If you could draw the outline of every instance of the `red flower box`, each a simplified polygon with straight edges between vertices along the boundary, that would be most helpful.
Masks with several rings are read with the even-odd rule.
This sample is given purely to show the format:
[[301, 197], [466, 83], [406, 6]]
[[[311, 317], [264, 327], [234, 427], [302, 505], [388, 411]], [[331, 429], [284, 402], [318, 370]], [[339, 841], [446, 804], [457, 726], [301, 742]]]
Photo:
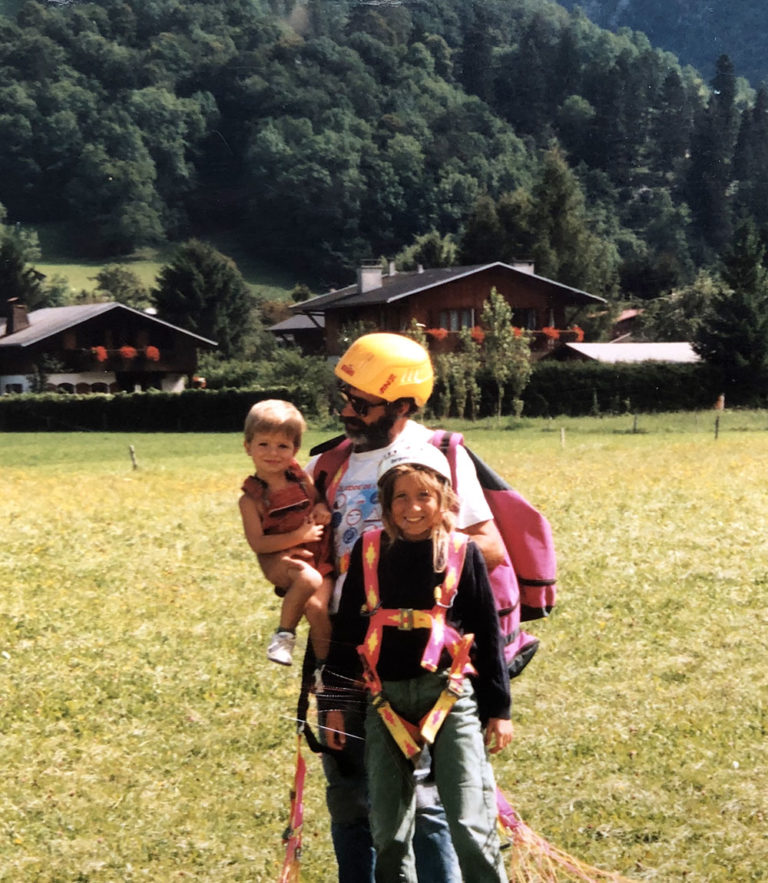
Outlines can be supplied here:
[[106, 362], [108, 356], [106, 348], [103, 346], [96, 346], [91, 348], [91, 351], [96, 360], [100, 363]]
[[150, 345], [145, 348], [145, 357], [150, 361], [154, 362], [158, 362], [160, 358], [160, 353], [158, 348]]
[[135, 359], [138, 353], [136, 349], [132, 346], [124, 345], [119, 348], [119, 353], [122, 358], [126, 360], [131, 360]]

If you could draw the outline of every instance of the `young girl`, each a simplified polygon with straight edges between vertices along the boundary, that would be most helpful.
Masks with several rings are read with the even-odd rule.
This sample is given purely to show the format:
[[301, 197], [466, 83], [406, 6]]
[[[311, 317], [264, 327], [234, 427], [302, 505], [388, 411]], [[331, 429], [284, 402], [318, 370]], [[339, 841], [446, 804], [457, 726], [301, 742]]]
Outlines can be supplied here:
[[343, 705], [356, 699], [352, 686], [359, 681], [362, 660], [363, 680], [370, 696], [366, 720], [366, 767], [370, 798], [370, 818], [376, 853], [377, 881], [416, 881], [412, 844], [415, 810], [414, 767], [425, 744], [430, 744], [434, 775], [464, 879], [474, 881], [506, 881], [498, 837], [495, 786], [485, 747], [495, 754], [511, 741], [509, 685], [497, 615], [482, 555], [475, 544], [452, 530], [457, 502], [450, 485], [450, 467], [445, 457], [430, 444], [394, 452], [384, 458], [379, 469], [379, 493], [385, 532], [365, 532], [352, 551], [347, 579], [334, 626], [322, 701], [330, 747], [340, 749], [346, 744]]
[[[331, 627], [327, 611], [332, 588], [329, 538], [324, 527], [330, 520], [330, 511], [319, 499], [314, 485], [295, 460], [306, 424], [300, 412], [290, 403], [278, 400], [265, 400], [254, 405], [246, 417], [244, 446], [256, 469], [255, 474], [244, 481], [239, 505], [246, 538], [259, 560], [266, 578], [276, 586], [276, 593], [283, 598], [279, 625], [268, 646], [267, 655], [270, 660], [285, 665], [291, 665], [297, 625], [304, 613], [310, 625], [310, 636], [319, 672], [327, 656]], [[311, 562], [293, 558], [288, 565], [281, 557], [270, 555], [302, 545], [314, 553]]]

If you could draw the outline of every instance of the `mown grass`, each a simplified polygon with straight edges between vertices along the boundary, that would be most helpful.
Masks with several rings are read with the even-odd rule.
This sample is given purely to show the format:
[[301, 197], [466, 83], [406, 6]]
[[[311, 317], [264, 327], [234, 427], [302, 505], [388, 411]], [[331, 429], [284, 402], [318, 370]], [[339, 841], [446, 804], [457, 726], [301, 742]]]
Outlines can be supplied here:
[[[265, 662], [266, 639], [276, 620], [277, 604], [242, 539], [236, 506], [239, 484], [249, 467], [237, 435], [92, 434], [0, 434], [2, 462], [0, 573], [0, 881], [106, 881], [191, 879], [202, 881], [272, 881], [277, 878], [295, 748], [292, 721], [299, 674]], [[768, 865], [766, 731], [768, 550], [764, 538], [768, 506], [764, 477], [768, 468], [768, 414], [725, 412], [715, 441], [712, 414], [643, 418], [633, 434], [631, 418], [572, 421], [517, 421], [513, 432], [486, 425], [467, 433], [471, 444], [551, 518], [559, 551], [561, 596], [554, 616], [532, 626], [543, 645], [527, 672], [514, 682], [516, 740], [507, 754], [494, 762], [498, 780], [533, 829], [584, 861], [639, 880], [750, 881], [763, 879]], [[323, 883], [335, 879], [318, 761], [309, 757], [303, 879]], [[127, 445], [134, 445], [139, 468], [133, 471]]]
[[[57, 224], [46, 224], [36, 228], [39, 235], [42, 257], [34, 266], [50, 278], [63, 277], [74, 295], [82, 291], [91, 292], [96, 288], [96, 277], [103, 268], [113, 265], [125, 266], [135, 274], [146, 288], [152, 290], [157, 284], [157, 278], [162, 268], [173, 260], [176, 246], [171, 244], [154, 247], [144, 247], [134, 253], [110, 260], [73, 258], [67, 239], [67, 231]], [[206, 237], [215, 248], [235, 261], [244, 279], [256, 296], [269, 300], [284, 300], [297, 282], [304, 281], [311, 285], [314, 281], [295, 278], [281, 269], [256, 258], [245, 249], [234, 234], [223, 232], [211, 237]]]

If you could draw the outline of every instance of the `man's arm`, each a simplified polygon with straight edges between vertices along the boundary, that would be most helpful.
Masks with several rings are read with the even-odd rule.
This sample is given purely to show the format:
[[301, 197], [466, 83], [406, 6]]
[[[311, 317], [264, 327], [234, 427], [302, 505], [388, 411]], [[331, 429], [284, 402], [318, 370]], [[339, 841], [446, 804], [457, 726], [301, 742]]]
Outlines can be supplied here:
[[504, 561], [506, 552], [503, 541], [493, 521], [489, 520], [471, 525], [460, 530], [471, 537], [480, 549], [489, 571]]
[[504, 543], [493, 520], [491, 511], [478, 480], [474, 465], [462, 445], [455, 448], [456, 490], [460, 503], [457, 529], [471, 536], [481, 550], [489, 571], [504, 561], [506, 554]]

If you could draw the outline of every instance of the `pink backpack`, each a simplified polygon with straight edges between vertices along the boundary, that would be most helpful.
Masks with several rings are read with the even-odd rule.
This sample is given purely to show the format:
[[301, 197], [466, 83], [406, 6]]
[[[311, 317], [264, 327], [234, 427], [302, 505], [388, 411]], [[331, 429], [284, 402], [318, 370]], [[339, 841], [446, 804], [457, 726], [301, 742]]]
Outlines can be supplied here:
[[[510, 677], [517, 677], [536, 652], [538, 639], [522, 630], [521, 622], [547, 616], [554, 606], [556, 598], [556, 558], [550, 525], [544, 517], [473, 452], [464, 446], [475, 467], [479, 482], [492, 513], [506, 550], [505, 560], [488, 573], [499, 614], [501, 629], [506, 641], [505, 655]], [[351, 442], [342, 436], [318, 446], [309, 453], [320, 455], [314, 469], [315, 485], [329, 502], [339, 478], [339, 471], [351, 452]], [[460, 496], [461, 488], [456, 485], [456, 449], [463, 441], [463, 435], [436, 430], [429, 441], [445, 453], [451, 467], [454, 487]]]

